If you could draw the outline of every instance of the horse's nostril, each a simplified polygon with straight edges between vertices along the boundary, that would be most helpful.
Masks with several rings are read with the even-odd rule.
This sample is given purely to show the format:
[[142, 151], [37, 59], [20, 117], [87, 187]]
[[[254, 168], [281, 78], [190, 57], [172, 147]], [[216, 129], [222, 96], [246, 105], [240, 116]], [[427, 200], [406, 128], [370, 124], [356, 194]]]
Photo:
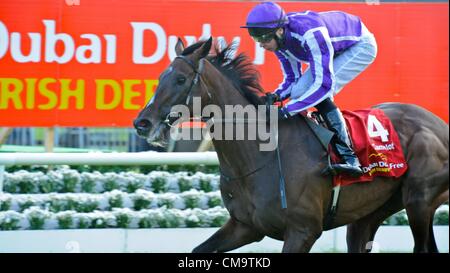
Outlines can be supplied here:
[[148, 124], [149, 123], [144, 120], [141, 120], [138, 124], [139, 127], [147, 127]]
[[137, 129], [147, 129], [151, 127], [151, 123], [148, 119], [140, 118], [141, 119], [136, 119], [134, 122], [134, 127]]

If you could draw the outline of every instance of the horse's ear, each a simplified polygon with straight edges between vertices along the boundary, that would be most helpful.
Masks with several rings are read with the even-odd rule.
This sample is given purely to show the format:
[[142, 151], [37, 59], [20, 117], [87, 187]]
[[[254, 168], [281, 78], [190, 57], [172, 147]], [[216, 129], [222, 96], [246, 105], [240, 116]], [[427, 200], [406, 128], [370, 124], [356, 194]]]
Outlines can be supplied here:
[[201, 47], [199, 50], [199, 59], [201, 59], [205, 57], [209, 54], [212, 45], [212, 41], [213, 39], [211, 36]]
[[183, 41], [182, 41], [179, 37], [175, 46], [175, 51], [177, 56], [180, 56], [184, 50], [185, 49]]

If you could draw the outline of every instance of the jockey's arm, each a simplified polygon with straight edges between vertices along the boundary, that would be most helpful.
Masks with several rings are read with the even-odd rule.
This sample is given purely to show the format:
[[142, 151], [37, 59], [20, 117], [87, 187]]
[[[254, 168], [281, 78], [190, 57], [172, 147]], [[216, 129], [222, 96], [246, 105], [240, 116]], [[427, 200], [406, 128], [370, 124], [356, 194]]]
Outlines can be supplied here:
[[280, 99], [284, 100], [290, 97], [292, 84], [299, 78], [301, 77], [301, 66], [300, 64], [293, 68], [291, 64], [285, 55], [278, 51], [275, 53], [280, 63], [283, 75], [283, 80], [276, 89], [271, 93], [277, 94]]
[[320, 102], [325, 96], [328, 96], [334, 83], [333, 62], [334, 50], [327, 30], [324, 26], [307, 31], [304, 35], [305, 41], [305, 48], [309, 53], [309, 69], [313, 79], [312, 83], [305, 91], [299, 92], [301, 95], [295, 98], [291, 97], [291, 101], [289, 101], [285, 107], [285, 109], [291, 116], [314, 106]]

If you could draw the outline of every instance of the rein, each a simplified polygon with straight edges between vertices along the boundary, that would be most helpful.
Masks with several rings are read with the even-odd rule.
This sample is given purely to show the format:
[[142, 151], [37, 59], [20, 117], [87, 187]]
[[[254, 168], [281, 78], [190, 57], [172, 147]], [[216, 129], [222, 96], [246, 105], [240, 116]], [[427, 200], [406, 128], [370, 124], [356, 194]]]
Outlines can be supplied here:
[[[188, 64], [193, 70], [195, 74], [192, 80], [187, 92], [186, 105], [189, 105], [192, 95], [192, 90], [194, 86], [201, 80], [201, 73], [202, 73], [204, 64], [202, 60], [200, 60], [198, 70], [193, 62], [184, 55], [179, 55], [175, 59], [179, 58]], [[282, 168], [281, 159], [279, 146], [277, 141], [276, 153], [279, 173], [280, 177], [279, 186], [281, 201], [281, 206], [283, 209], [287, 209], [284, 174], [283, 175]], [[207, 121], [211, 120], [215, 125], [217, 122], [226, 123], [248, 123], [261, 122], [256, 119], [237, 119], [233, 117], [232, 119], [224, 119], [214, 120], [214, 118], [200, 118], [201, 121]], [[245, 178], [256, 173], [265, 167], [272, 160], [267, 160], [263, 165], [243, 175], [235, 177], [231, 177], [226, 175], [220, 170], [221, 177], [222, 175], [226, 181], [236, 180]], [[173, 123], [168, 117], [176, 117], [172, 111], [167, 116], [163, 123], [173, 128]], [[206, 89], [209, 97], [211, 98], [211, 95], [208, 89]], [[270, 105], [266, 102], [266, 106], [268, 109]], [[175, 113], [178, 114], [178, 118], [180, 117], [179, 113]], [[242, 94], [239, 89], [237, 90]]]

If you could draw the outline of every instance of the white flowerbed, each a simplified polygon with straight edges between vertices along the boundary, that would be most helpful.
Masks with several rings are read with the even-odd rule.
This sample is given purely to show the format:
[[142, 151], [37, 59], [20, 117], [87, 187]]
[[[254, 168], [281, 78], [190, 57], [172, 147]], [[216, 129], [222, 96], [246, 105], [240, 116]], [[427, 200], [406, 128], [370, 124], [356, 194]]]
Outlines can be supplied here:
[[223, 207], [220, 191], [208, 192], [207, 193], [193, 189], [180, 193], [175, 193], [169, 192], [156, 194], [150, 191], [139, 189], [133, 193], [129, 193], [116, 190], [100, 194], [80, 193], [60, 193], [38, 194], [0, 194], [0, 211], [12, 210], [18, 212], [23, 212], [28, 208], [33, 206], [53, 212], [59, 212], [67, 210], [73, 210], [77, 212], [91, 212], [97, 210], [111, 210], [114, 208], [129, 208], [137, 211], [145, 209], [163, 208], [161, 207], [181, 209], [194, 208], [206, 209], [218, 206]]
[[[20, 171], [5, 174], [4, 193], [0, 193], [0, 230], [31, 229], [46, 229], [95, 228], [142, 228], [165, 227], [219, 227], [230, 217], [223, 205], [219, 189], [219, 175], [197, 172], [191, 175], [186, 172], [171, 173], [163, 171], [153, 171], [148, 174], [144, 174], [132, 172], [123, 172], [119, 173], [81, 172], [63, 166], [59, 169], [48, 171], [47, 173], [39, 172]], [[383, 221], [385, 225], [408, 225], [408, 220], [404, 210]], [[443, 205], [437, 211], [433, 223], [440, 225], [448, 225], [448, 205]]]
[[169, 228], [192, 227], [221, 227], [229, 217], [227, 210], [221, 207], [217, 207], [204, 210], [198, 208], [181, 210], [163, 208], [134, 211], [127, 208], [115, 208], [111, 211], [96, 211], [88, 213], [81, 213], [73, 211], [66, 211], [55, 213], [44, 210], [38, 207], [30, 207], [22, 213], [10, 210], [11, 211], [0, 212], [0, 230], [46, 229], [66, 229], [75, 228], [79, 229], [88, 228]]
[[220, 227], [230, 216], [223, 206], [218, 188], [220, 175], [197, 172], [191, 175], [186, 172], [171, 173], [163, 171], [153, 171], [146, 175], [134, 172], [108, 173], [92, 172], [80, 172], [63, 166], [58, 169], [46, 172], [31, 172], [23, 170], [5, 174], [4, 189], [6, 193], [0, 194], [0, 230], [30, 229], [81, 228], [141, 228], [164, 227]]
[[119, 190], [129, 192], [134, 192], [138, 189], [145, 189], [156, 193], [163, 192], [171, 192], [176, 193], [192, 190], [190, 189], [202, 190], [206, 192], [217, 191], [219, 183], [219, 175], [215, 174], [207, 174], [198, 172], [190, 176], [187, 172], [181, 172], [171, 173], [163, 171], [152, 171], [148, 175], [134, 172], [127, 172], [115, 173], [113, 172], [101, 173], [97, 171], [80, 173], [76, 170], [70, 169], [66, 166], [56, 170], [48, 171], [47, 173], [39, 172], [31, 172], [23, 170], [12, 173], [5, 173], [4, 184], [4, 191], [10, 193], [41, 193], [60, 192], [58, 193], [71, 192], [101, 193], [115, 190]]

